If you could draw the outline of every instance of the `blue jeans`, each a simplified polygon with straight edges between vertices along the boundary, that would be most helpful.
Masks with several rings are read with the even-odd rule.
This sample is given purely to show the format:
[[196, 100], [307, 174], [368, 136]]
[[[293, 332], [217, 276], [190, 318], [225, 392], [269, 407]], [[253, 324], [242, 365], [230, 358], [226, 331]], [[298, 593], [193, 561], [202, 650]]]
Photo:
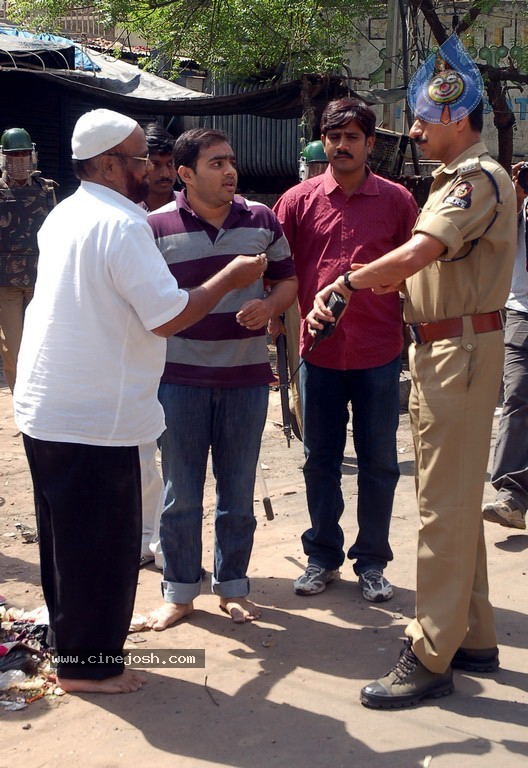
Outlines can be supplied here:
[[254, 484], [262, 434], [266, 418], [269, 390], [267, 386], [231, 388], [215, 388], [160, 384], [159, 399], [164, 408], [167, 427], [160, 440], [165, 493], [165, 502], [161, 519], [160, 538], [165, 565], [162, 589], [166, 602], [189, 603], [200, 593], [201, 578], [203, 497], [209, 451], [211, 447], [213, 473], [216, 480], [216, 498], [213, 591], [223, 597], [240, 597], [249, 594], [249, 581], [246, 575], [256, 524], [253, 512]]
[[399, 381], [400, 357], [385, 365], [369, 369], [339, 371], [315, 366], [305, 361], [300, 370], [303, 416], [305, 462], [304, 473], [311, 527], [302, 536], [303, 549], [309, 561], [327, 569], [338, 569], [344, 561], [344, 535], [339, 523], [344, 507], [341, 485], [341, 467], [345, 451], [347, 423], [349, 419], [348, 404], [352, 405], [353, 437], [358, 467], [358, 499], [357, 504], [358, 534], [355, 542], [348, 552], [348, 558], [355, 560], [354, 571], [359, 574], [373, 567], [382, 570], [393, 557], [389, 542], [389, 531], [394, 493], [399, 477], [396, 446], [396, 434], [399, 418]]

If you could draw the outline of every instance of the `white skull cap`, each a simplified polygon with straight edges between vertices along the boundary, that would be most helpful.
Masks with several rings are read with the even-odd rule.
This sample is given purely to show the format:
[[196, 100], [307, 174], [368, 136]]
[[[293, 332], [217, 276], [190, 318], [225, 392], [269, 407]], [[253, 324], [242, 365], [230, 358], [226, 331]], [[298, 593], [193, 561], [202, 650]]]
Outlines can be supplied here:
[[127, 116], [111, 110], [100, 108], [85, 113], [78, 119], [74, 129], [71, 141], [72, 151], [72, 159], [83, 160], [95, 157], [115, 147], [128, 138], [138, 125], [135, 120]]

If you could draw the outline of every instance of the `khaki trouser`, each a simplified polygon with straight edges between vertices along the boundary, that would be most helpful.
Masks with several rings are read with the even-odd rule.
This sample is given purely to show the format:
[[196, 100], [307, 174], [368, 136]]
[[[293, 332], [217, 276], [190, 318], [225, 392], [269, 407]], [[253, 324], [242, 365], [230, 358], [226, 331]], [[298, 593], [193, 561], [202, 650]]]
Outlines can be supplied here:
[[8, 385], [13, 392], [16, 376], [16, 364], [22, 336], [23, 324], [25, 310], [33, 295], [33, 288], [0, 287], [0, 352], [2, 357], [4, 373]]
[[464, 336], [460, 339], [443, 340], [423, 345], [411, 345], [409, 352], [412, 386], [409, 407], [415, 448], [417, 497], [421, 523], [418, 544], [416, 618], [407, 626], [406, 633], [412, 640], [413, 650], [422, 663], [433, 672], [445, 672], [459, 646], [474, 649], [493, 648], [496, 644], [493, 612], [488, 596], [486, 556], [481, 505], [489, 453], [493, 414], [499, 389], [504, 355], [503, 335], [501, 331], [475, 335], [466, 322]]

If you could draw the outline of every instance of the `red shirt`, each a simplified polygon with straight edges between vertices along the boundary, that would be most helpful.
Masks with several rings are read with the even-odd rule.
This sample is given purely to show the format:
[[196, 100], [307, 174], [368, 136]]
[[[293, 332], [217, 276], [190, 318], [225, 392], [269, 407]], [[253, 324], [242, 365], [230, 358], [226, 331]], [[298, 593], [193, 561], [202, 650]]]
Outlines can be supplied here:
[[367, 264], [408, 240], [417, 216], [417, 206], [411, 194], [402, 186], [378, 176], [368, 170], [364, 184], [349, 197], [344, 194], [328, 167], [325, 173], [302, 182], [284, 193], [274, 207], [290, 245], [299, 282], [299, 303], [302, 319], [300, 348], [302, 356], [318, 366], [340, 370], [360, 369], [381, 366], [391, 361], [401, 353], [403, 343], [399, 295], [395, 292], [377, 297], [370, 289], [354, 292], [347, 309], [333, 335], [320, 343], [311, 354], [306, 353], [313, 340], [308, 334], [304, 318], [312, 308], [315, 293], [349, 269], [352, 262]]

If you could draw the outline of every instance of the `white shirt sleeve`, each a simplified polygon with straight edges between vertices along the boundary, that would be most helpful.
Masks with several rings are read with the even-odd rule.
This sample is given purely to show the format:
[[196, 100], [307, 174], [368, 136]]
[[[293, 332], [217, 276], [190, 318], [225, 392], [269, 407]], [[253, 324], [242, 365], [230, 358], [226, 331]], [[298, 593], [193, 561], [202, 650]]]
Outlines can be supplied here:
[[167, 322], [182, 312], [189, 300], [188, 292], [179, 288], [176, 279], [171, 273], [153, 238], [152, 231], [147, 223], [143, 225], [136, 222], [121, 230], [122, 246], [112, 250], [109, 260], [109, 267], [116, 290], [135, 310], [146, 330], [152, 330]]

